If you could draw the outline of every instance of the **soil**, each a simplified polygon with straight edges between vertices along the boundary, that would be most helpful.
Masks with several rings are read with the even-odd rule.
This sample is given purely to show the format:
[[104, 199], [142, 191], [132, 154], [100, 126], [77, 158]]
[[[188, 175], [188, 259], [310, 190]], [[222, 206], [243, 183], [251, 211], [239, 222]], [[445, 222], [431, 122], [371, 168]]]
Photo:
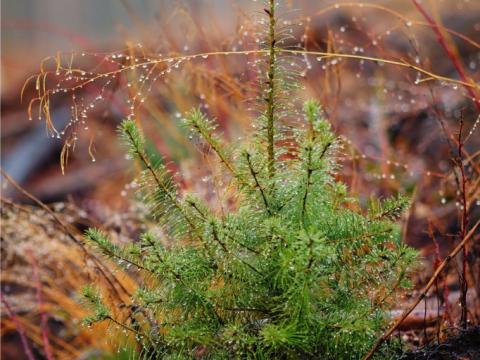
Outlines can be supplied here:
[[454, 336], [439, 344], [431, 345], [415, 351], [407, 353], [401, 357], [401, 360], [463, 360], [480, 360], [480, 326], [476, 326], [464, 331], [461, 331], [458, 335]]

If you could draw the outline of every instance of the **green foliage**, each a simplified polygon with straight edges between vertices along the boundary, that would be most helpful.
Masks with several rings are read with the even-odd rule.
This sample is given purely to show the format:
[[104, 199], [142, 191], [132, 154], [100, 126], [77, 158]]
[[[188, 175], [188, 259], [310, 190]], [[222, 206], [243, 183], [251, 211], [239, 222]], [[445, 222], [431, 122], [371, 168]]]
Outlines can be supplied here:
[[[399, 242], [398, 229], [394, 222], [409, 203], [401, 198], [372, 203], [370, 214], [364, 215], [356, 210], [343, 185], [336, 182], [331, 173], [336, 167], [334, 156], [336, 141], [327, 122], [322, 119], [318, 104], [311, 101], [305, 104], [305, 127], [296, 133], [297, 151], [289, 158], [278, 162], [278, 170], [271, 182], [268, 172], [258, 166], [266, 161], [255, 139], [233, 154], [232, 168], [235, 173], [231, 180], [238, 186], [239, 205], [229, 212], [219, 213], [191, 194], [180, 199], [168, 173], [162, 165], [152, 166], [143, 150], [143, 140], [131, 121], [122, 123], [125, 138], [130, 139], [131, 152], [144, 166], [142, 193], [172, 244], [166, 249], [162, 244], [166, 242], [149, 233], [144, 234], [136, 244], [126, 249], [113, 245], [98, 230], [89, 230], [86, 235], [106, 254], [136, 265], [157, 280], [157, 284], [139, 289], [132, 301], [151, 312], [160, 323], [158, 329], [147, 326], [143, 330], [146, 334], [142, 343], [146, 348], [154, 348], [159, 357], [170, 355], [191, 358], [201, 350], [207, 358], [256, 357], [274, 358], [321, 357], [326, 359], [357, 358], [369, 347], [386, 322], [385, 311], [399, 289], [408, 285], [405, 280], [409, 267], [415, 260], [415, 253]], [[89, 295], [92, 303], [99, 305], [91, 320], [104, 320], [108, 313], [95, 296]], [[195, 111], [188, 114], [188, 123], [194, 124], [205, 118]], [[220, 140], [211, 145], [222, 151]], [[158, 209], [168, 209], [168, 213], [158, 214]], [[149, 191], [155, 191], [155, 197], [149, 197]], [[212, 138], [204, 137], [209, 144]]]
[[86, 325], [90, 325], [96, 322], [102, 321], [110, 317], [109, 312], [107, 308], [103, 303], [100, 295], [99, 294], [97, 289], [90, 285], [85, 287], [84, 288], [82, 294], [86, 304], [92, 311], [92, 315], [88, 316], [89, 317], [84, 318], [83, 323]]
[[[281, 71], [277, 68], [278, 54], [273, 49], [269, 58], [266, 87], [265, 112], [257, 119], [259, 131], [231, 152], [215, 133], [215, 125], [196, 109], [188, 113], [186, 124], [205, 141], [218, 156], [237, 191], [237, 204], [228, 209], [213, 209], [192, 194], [179, 194], [172, 177], [161, 162], [153, 163], [145, 150], [145, 142], [133, 120], [123, 121], [119, 132], [129, 147], [129, 154], [144, 167], [139, 182], [141, 195], [162, 231], [160, 235], [146, 233], [126, 249], [113, 245], [98, 230], [89, 230], [86, 235], [104, 254], [137, 266], [145, 276], [145, 283], [130, 300], [146, 316], [130, 317], [125, 327], [130, 329], [134, 318], [137, 343], [147, 358], [176, 359], [228, 359], [232, 358], [277, 359], [315, 358], [328, 359], [358, 359], [365, 353], [388, 321], [387, 311], [400, 290], [408, 286], [408, 275], [417, 253], [400, 243], [397, 220], [409, 202], [402, 198], [373, 202], [367, 214], [359, 210], [357, 201], [349, 197], [345, 185], [335, 180], [337, 141], [317, 102], [307, 100], [297, 128], [281, 131], [277, 87]], [[89, 301], [97, 306], [92, 321], [109, 318], [98, 297], [87, 291]], [[271, 0], [269, 35], [275, 37], [273, 10], [275, 6]], [[289, 147], [280, 145], [281, 140], [288, 140]], [[270, 38], [270, 47], [276, 47], [274, 39]]]

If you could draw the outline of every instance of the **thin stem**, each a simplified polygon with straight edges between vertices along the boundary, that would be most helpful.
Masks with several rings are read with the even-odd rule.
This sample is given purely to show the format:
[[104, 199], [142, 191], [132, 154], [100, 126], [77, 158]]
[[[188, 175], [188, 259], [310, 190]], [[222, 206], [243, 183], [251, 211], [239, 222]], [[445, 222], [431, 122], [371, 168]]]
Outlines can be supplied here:
[[[309, 271], [313, 263], [314, 258], [313, 257], [313, 239], [307, 230], [306, 225], [306, 209], [307, 199], [309, 191], [311, 184], [311, 176], [313, 172], [313, 169], [311, 165], [312, 159], [313, 144], [309, 144], [307, 151], [307, 173], [305, 189], [304, 195], [302, 201], [302, 208], [301, 217], [304, 229], [309, 239], [308, 244], [308, 258], [307, 271]], [[312, 138], [314, 135], [312, 131]]]
[[[190, 218], [188, 217], [180, 203], [178, 201], [175, 195], [171, 193], [170, 189], [166, 186], [164, 182], [162, 182], [157, 173], [150, 162], [148, 158], [144, 152], [135, 145], [135, 151], [138, 157], [147, 169], [154, 179], [156, 184], [165, 192], [174, 206], [178, 209], [185, 219], [193, 231], [196, 232], [197, 228]], [[125, 132], [130, 140], [131, 144], [135, 144], [135, 140], [133, 134], [131, 134], [129, 130]]]
[[304, 225], [305, 227], [305, 223], [306, 207], [308, 194], [311, 183], [311, 176], [313, 172], [313, 168], [311, 167], [312, 157], [312, 147], [310, 144], [307, 150], [307, 174], [304, 195], [302, 201], [302, 208], [301, 217]]
[[[471, 88], [480, 89], [480, 85], [472, 81], [463, 81], [439, 75], [420, 67], [402, 60], [400, 61], [376, 57], [336, 52], [328, 52], [286, 49], [276, 48], [274, 52], [278, 53], [319, 56], [323, 58], [338, 58], [353, 59], [361, 61], [371, 61], [377, 63], [389, 64], [407, 68], [422, 73], [427, 77], [420, 82], [435, 80], [460, 85]], [[140, 61], [128, 66], [118, 69], [97, 74], [89, 79], [68, 88], [68, 92], [78, 90], [100, 79], [107, 77], [114, 76], [127, 71], [142, 68], [146, 66], [172, 62], [180, 60], [184, 61], [204, 58], [210, 56], [239, 55], [262, 54], [268, 54], [270, 49], [260, 49], [258, 50], [226, 51], [218, 51], [199, 53], [188, 55], [177, 56], [154, 59], [150, 59], [147, 61]], [[32, 99], [28, 107], [31, 113], [34, 102], [40, 102], [43, 97], [53, 93], [53, 89], [45, 89], [44, 94]], [[59, 67], [64, 70], [80, 73], [84, 70]], [[39, 75], [34, 75], [26, 80], [25, 86]], [[40, 74], [48, 74], [48, 71], [44, 71]]]
[[255, 182], [255, 185], [257, 189], [258, 189], [260, 193], [266, 209], [269, 214], [270, 215], [271, 215], [271, 211], [267, 200], [266, 195], [264, 190], [260, 184], [257, 176], [258, 172], [254, 170], [253, 165], [251, 161], [251, 157], [250, 153], [246, 152], [246, 158], [249, 168], [251, 174]]
[[[437, 22], [430, 16], [422, 5], [416, 0], [412, 0], [413, 3], [418, 10], [426, 20], [431, 27], [437, 38], [437, 41], [444, 50], [446, 54], [451, 61], [455, 68], [461, 80], [465, 82], [470, 82], [464, 70], [461, 62], [459, 58], [449, 46], [445, 37], [441, 30], [441, 28]], [[480, 100], [477, 95], [474, 89], [470, 87], [465, 87], [467, 91], [472, 98], [477, 109], [480, 111]]]
[[225, 243], [221, 241], [218, 235], [218, 234], [215, 222], [212, 221], [211, 225], [212, 227], [212, 231], [213, 237], [216, 242], [220, 244], [221, 247], [226, 254], [230, 254], [232, 255], [241, 262], [257, 273], [257, 274], [262, 275], [260, 271], [256, 269], [253, 265], [250, 264], [246, 261], [241, 258], [241, 257], [231, 253], [228, 250]]
[[202, 219], [202, 220], [207, 221], [207, 217], [206, 216], [199, 208], [195, 202], [187, 199], [186, 202], [189, 205], [199, 214]]
[[[225, 222], [223, 222], [223, 228], [227, 229], [226, 233], [225, 231], [225, 236], [227, 237], [235, 243], [248, 250], [258, 255], [260, 254], [260, 252], [245, 244], [236, 239], [235, 235], [236, 229], [229, 227], [231, 226], [226, 226]], [[232, 230], [232, 234], [231, 235], [230, 230]]]
[[221, 324], [225, 323], [224, 322], [215, 309], [215, 305], [206, 297], [199, 293], [192, 287], [186, 284], [181, 274], [172, 269], [170, 265], [165, 262], [165, 261], [156, 249], [155, 245], [152, 240], [147, 237], [146, 239], [153, 249], [158, 260], [166, 267], [167, 267], [167, 271], [171, 273], [174, 277], [176, 281], [180, 282], [184, 287], [188, 289], [204, 302], [205, 305], [209, 307], [219, 322]]
[[230, 171], [235, 178], [239, 178], [238, 174], [236, 170], [232, 164], [227, 158], [221, 147], [219, 145], [214, 139], [211, 134], [202, 129], [197, 123], [193, 122], [192, 126], [193, 126], [196, 131], [200, 134], [217, 155], [226, 168]]
[[[307, 235], [309, 240], [307, 245], [308, 249], [308, 258], [307, 271], [310, 271], [312, 265], [314, 260], [313, 251], [313, 239], [307, 230], [306, 225], [306, 210], [307, 200], [310, 188], [312, 184], [311, 177], [313, 173], [316, 169], [312, 166], [312, 158], [313, 148], [316, 137], [315, 132], [312, 127], [309, 132], [310, 143], [308, 144], [307, 151], [307, 174], [306, 179], [305, 190], [304, 195], [302, 201], [302, 209], [301, 216], [303, 227]], [[329, 142], [324, 147], [320, 155], [319, 159], [322, 159], [331, 145], [333, 143]]]
[[[461, 202], [462, 206], [460, 236], [461, 240], [465, 237], [468, 224], [467, 195], [467, 191], [466, 186], [467, 180], [463, 163], [462, 152], [464, 143], [462, 137], [462, 132], [464, 123], [462, 115], [460, 122], [460, 126], [458, 136], [458, 159], [457, 161], [461, 176], [460, 178], [461, 182]], [[466, 246], [463, 246], [462, 251], [462, 262], [461, 285], [461, 294], [460, 298], [461, 308], [461, 318], [460, 323], [465, 330], [467, 326], [467, 298], [468, 286], [466, 277], [467, 273], [467, 251]]]
[[[304, 195], [302, 201], [302, 220], [305, 227], [305, 222], [306, 206], [309, 189], [311, 185], [311, 176], [313, 172], [320, 169], [312, 167], [312, 159], [313, 145], [314, 144], [310, 144], [307, 150], [307, 174], [305, 190]], [[319, 159], [322, 159], [332, 144], [332, 142], [328, 142], [324, 147], [320, 155]], [[312, 131], [311, 138], [312, 143], [315, 141], [315, 135]]]
[[45, 354], [47, 360], [54, 360], [49, 339], [48, 320], [48, 315], [45, 309], [43, 299], [41, 278], [40, 277], [37, 261], [32, 252], [31, 249], [27, 249], [27, 254], [30, 258], [31, 263], [33, 271], [33, 276], [35, 284], [36, 290], [36, 296], [40, 315], [41, 323], [40, 327]]
[[[394, 10], [384, 6], [377, 4], [365, 2], [335, 2], [334, 4], [327, 6], [313, 14], [308, 14], [308, 16], [303, 16], [297, 19], [300, 21], [304, 21], [308, 18], [318, 17], [332, 10], [337, 11], [341, 8], [353, 7], [362, 8], [362, 9], [367, 8], [378, 10], [397, 18], [404, 23], [410, 23], [414, 25], [432, 28], [433, 27], [430, 23], [421, 21], [417, 21], [409, 18]], [[442, 30], [463, 40], [476, 48], [480, 48], [480, 43], [463, 34], [442, 25], [441, 26]]]
[[97, 246], [99, 246], [101, 250], [105, 252], [106, 255], [112, 257], [110, 258], [115, 258], [121, 261], [123, 261], [138, 268], [139, 269], [148, 271], [145, 267], [137, 263], [119, 255], [105, 247], [101, 245], [97, 242]]
[[112, 321], [112, 322], [126, 330], [127, 330], [137, 335], [143, 335], [143, 334], [132, 328], [122, 323], [110, 316], [107, 316], [106, 319]]
[[213, 239], [221, 246], [224, 252], [228, 254], [229, 252], [224, 242], [221, 241], [218, 235], [218, 233], [214, 221], [211, 222]]
[[309, 240], [307, 245], [308, 247], [308, 256], [307, 271], [308, 273], [311, 269], [312, 265], [314, 261], [313, 250], [313, 239], [309, 233], [305, 230]]
[[265, 9], [265, 11], [269, 17], [269, 60], [267, 78], [267, 96], [265, 100], [267, 107], [266, 111], [267, 123], [267, 139], [268, 143], [267, 147], [268, 163], [268, 172], [271, 180], [275, 175], [274, 150], [274, 129], [275, 107], [275, 95], [276, 87], [275, 89], [276, 75], [276, 49], [275, 45], [276, 39], [275, 29], [276, 25], [275, 12], [275, 0], [270, 0], [269, 3], [270, 4], [269, 9]]
[[12, 321], [15, 325], [17, 331], [20, 337], [21, 343], [26, 355], [28, 360], [35, 360], [35, 358], [32, 351], [27, 339], [24, 327], [23, 326], [17, 317], [6, 298], [4, 296], [2, 292], [0, 294], [1, 301], [5, 307], [7, 315], [10, 317]]
[[[208, 221], [207, 216], [207, 215], [203, 213], [194, 201], [186, 200], [187, 204], [193, 207], [200, 216], [204, 221]], [[227, 233], [226, 232], [226, 236], [242, 247], [246, 248], [248, 250], [257, 254], [259, 254], [259, 252], [251, 248], [235, 239]]]
[[236, 312], [254, 312], [261, 313], [265, 314], [270, 315], [270, 312], [267, 310], [252, 308], [233, 308], [221, 307], [222, 310]]

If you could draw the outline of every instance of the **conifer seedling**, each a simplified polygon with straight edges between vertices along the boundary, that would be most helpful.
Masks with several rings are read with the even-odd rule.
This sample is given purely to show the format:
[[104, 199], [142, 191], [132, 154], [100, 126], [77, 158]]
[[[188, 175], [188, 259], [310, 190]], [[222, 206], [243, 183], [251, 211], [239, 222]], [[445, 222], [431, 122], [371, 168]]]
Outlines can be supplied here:
[[115, 321], [133, 334], [139, 359], [357, 359], [362, 357], [388, 323], [388, 311], [399, 292], [409, 286], [408, 276], [416, 257], [416, 252], [401, 243], [397, 222], [409, 202], [402, 197], [373, 202], [367, 210], [360, 210], [357, 199], [349, 197], [347, 187], [333, 176], [338, 169], [335, 156], [340, 150], [337, 139], [323, 115], [319, 104], [313, 100], [305, 102], [302, 115], [295, 128], [283, 126], [285, 110], [283, 100], [292, 85], [279, 61], [275, 0], [270, 0], [265, 11], [268, 21], [265, 77], [261, 97], [263, 112], [255, 121], [256, 131], [232, 150], [215, 131], [215, 124], [197, 109], [186, 114], [186, 125], [216, 154], [236, 193], [237, 205], [222, 211], [213, 208], [193, 194], [182, 194], [164, 164], [151, 161], [143, 137], [134, 120], [125, 120], [118, 129], [131, 157], [144, 168], [138, 180], [140, 194], [161, 232], [147, 232], [126, 248], [112, 244], [100, 230], [90, 229], [86, 236], [103, 253], [127, 267], [137, 268], [146, 281], [131, 298], [132, 315], [125, 319], [114, 319], [92, 287], [85, 292], [94, 310], [86, 322]]

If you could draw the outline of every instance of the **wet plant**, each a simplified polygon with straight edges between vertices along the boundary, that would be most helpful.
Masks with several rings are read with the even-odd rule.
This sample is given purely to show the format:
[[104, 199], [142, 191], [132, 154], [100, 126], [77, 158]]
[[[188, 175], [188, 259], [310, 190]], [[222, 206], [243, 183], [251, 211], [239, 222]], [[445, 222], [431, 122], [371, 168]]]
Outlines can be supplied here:
[[372, 201], [368, 209], [362, 209], [357, 199], [350, 197], [346, 186], [335, 178], [338, 167], [335, 156], [342, 148], [315, 100], [305, 102], [302, 115], [294, 110], [295, 102], [288, 98], [295, 84], [292, 73], [283, 68], [282, 31], [277, 21], [275, 0], [270, 0], [264, 10], [266, 18], [265, 63], [259, 98], [260, 115], [254, 121], [255, 132], [239, 143], [226, 144], [216, 130], [215, 123], [199, 110], [193, 109], [185, 115], [185, 125], [218, 159], [218, 164], [226, 173], [222, 180], [223, 188], [232, 190], [234, 201], [215, 207], [192, 193], [182, 193], [164, 162], [152, 157], [142, 132], [133, 119], [124, 120], [118, 129], [130, 156], [143, 168], [137, 182], [140, 197], [148, 208], [156, 226], [127, 246], [120, 246], [110, 241], [102, 231], [93, 228], [87, 231], [86, 238], [106, 256], [116, 260], [121, 267], [138, 269], [144, 280], [129, 302], [116, 305], [129, 309], [128, 316], [116, 317], [114, 309], [106, 305], [93, 286], [83, 292], [93, 314], [85, 319], [86, 324], [108, 321], [130, 333], [139, 357], [164, 359], [293, 358], [355, 359], [364, 355], [388, 323], [388, 309], [401, 291], [409, 286], [408, 276], [416, 260], [416, 252], [401, 243], [397, 223], [409, 201], [400, 196], [382, 201]]

